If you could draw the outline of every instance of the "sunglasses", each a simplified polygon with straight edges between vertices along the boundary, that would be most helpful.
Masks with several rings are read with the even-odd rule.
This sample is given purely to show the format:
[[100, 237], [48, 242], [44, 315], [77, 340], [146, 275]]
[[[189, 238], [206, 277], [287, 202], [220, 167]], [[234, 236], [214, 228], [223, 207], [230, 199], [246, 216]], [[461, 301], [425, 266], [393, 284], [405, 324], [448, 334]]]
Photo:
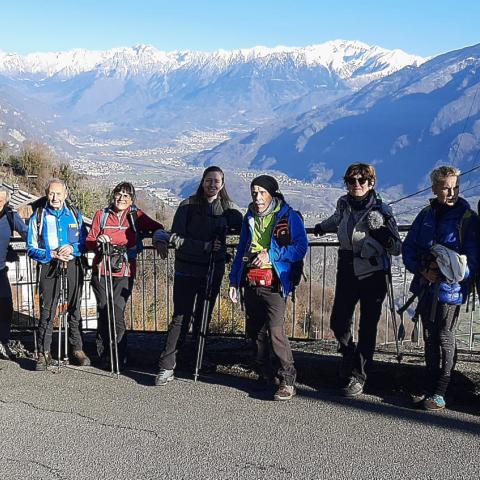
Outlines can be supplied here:
[[364, 177], [358, 177], [360, 178], [354, 177], [347, 177], [346, 176], [345, 181], [347, 184], [352, 186], [356, 184], [357, 183], [362, 186], [368, 181], [368, 179]]

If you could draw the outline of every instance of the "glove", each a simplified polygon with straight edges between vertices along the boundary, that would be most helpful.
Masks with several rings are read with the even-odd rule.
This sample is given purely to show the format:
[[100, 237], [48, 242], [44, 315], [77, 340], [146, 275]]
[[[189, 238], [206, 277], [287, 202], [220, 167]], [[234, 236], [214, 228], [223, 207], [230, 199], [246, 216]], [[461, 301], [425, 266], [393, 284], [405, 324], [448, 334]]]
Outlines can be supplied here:
[[394, 237], [393, 235], [387, 227], [383, 226], [379, 228], [374, 230], [370, 230], [370, 236], [372, 237], [378, 242], [385, 248], [387, 248], [391, 243]]
[[164, 230], [162, 229], [157, 229], [154, 233], [152, 239], [153, 243], [160, 242], [164, 242], [169, 243], [170, 239], [170, 234]]
[[321, 236], [326, 234], [321, 227], [321, 224], [319, 223], [314, 226], [314, 232], [313, 232], [316, 237]]

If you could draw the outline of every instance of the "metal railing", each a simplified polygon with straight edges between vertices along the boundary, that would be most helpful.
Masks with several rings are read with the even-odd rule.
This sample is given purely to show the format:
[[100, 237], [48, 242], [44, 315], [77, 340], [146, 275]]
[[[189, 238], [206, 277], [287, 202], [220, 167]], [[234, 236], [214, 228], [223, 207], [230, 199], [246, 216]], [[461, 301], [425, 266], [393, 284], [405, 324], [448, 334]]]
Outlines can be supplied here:
[[[338, 241], [310, 241], [304, 264], [305, 280], [300, 283], [295, 292], [295, 301], [288, 300], [286, 315], [286, 329], [290, 338], [309, 340], [334, 340], [329, 324], [335, 289]], [[162, 260], [151, 246], [146, 246], [137, 258], [137, 276], [131, 298], [127, 306], [126, 315], [127, 330], [149, 332], [166, 332], [173, 312], [173, 300], [174, 251], [170, 251], [166, 260]], [[25, 250], [18, 250], [20, 261], [10, 265], [9, 275], [12, 286], [14, 305], [14, 327], [22, 329], [34, 329], [39, 317], [39, 301], [36, 286], [36, 263], [25, 256]], [[233, 305], [228, 298], [228, 274], [231, 266], [227, 264], [224, 280], [214, 310], [210, 327], [210, 332], [221, 335], [245, 335], [245, 315], [240, 304]], [[457, 340], [461, 348], [471, 351], [480, 351], [480, 324], [478, 302], [471, 297], [467, 305], [462, 307], [457, 329]], [[399, 256], [393, 259], [392, 272], [396, 309], [403, 304], [407, 297], [411, 276], [404, 268]], [[83, 329], [96, 329], [96, 299], [90, 287], [91, 269], [86, 275], [82, 298]], [[385, 300], [378, 328], [377, 345], [392, 345], [395, 339], [392, 318]], [[413, 325], [409, 317], [413, 313], [413, 308], [404, 314], [405, 336], [408, 345]], [[353, 333], [358, 331], [358, 311], [355, 311]], [[233, 254], [235, 248], [233, 244], [229, 246]], [[397, 315], [397, 325], [401, 321]]]

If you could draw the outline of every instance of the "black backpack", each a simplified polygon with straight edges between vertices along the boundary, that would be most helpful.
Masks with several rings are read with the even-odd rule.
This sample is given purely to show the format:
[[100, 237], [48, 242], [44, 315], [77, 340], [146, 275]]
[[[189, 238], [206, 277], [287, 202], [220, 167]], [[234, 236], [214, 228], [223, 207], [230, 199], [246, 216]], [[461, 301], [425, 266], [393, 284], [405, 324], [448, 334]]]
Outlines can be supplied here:
[[[289, 220], [290, 212], [294, 210], [290, 207], [285, 214], [279, 219], [274, 228], [273, 234], [279, 246], [284, 247], [292, 244]], [[304, 273], [304, 259], [292, 263], [290, 273], [290, 280], [292, 284], [292, 300], [295, 301], [295, 292], [296, 288], [300, 283], [302, 279], [306, 280], [306, 277]], [[300, 217], [303, 223], [303, 216], [299, 211], [295, 210], [295, 211]]]
[[[44, 210], [48, 204], [48, 200], [46, 196], [41, 197], [31, 204], [34, 214], [36, 211], [36, 226], [39, 239], [42, 233], [43, 225]], [[78, 209], [74, 206], [67, 200], [65, 200], [65, 205], [73, 214], [77, 223], [77, 226], [80, 228], [81, 223], [80, 218], [80, 213]]]
[[[5, 214], [11, 231], [10, 236], [11, 237], [13, 236], [14, 228], [14, 212], [11, 207], [7, 206], [5, 208]], [[11, 263], [19, 261], [19, 257], [17, 253], [9, 243], [7, 250], [6, 262]]]

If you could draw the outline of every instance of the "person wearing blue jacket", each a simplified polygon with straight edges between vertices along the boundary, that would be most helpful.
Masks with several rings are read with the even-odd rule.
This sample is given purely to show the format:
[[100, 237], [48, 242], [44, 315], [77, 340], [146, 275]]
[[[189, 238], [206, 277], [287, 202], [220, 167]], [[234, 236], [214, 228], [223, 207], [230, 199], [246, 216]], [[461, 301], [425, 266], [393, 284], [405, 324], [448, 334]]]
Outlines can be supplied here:
[[22, 240], [26, 240], [27, 227], [25, 223], [15, 211], [9, 206], [10, 194], [9, 190], [4, 187], [0, 186], [0, 358], [9, 359], [11, 355], [9, 344], [13, 314], [13, 307], [12, 292], [8, 277], [8, 269], [7, 262], [14, 260], [9, 258], [11, 251], [9, 248], [10, 244], [10, 240], [14, 231], [20, 234]]
[[53, 179], [48, 182], [46, 189], [46, 196], [39, 201], [29, 222], [27, 241], [27, 253], [29, 257], [40, 263], [39, 278], [40, 306], [40, 317], [38, 330], [39, 344], [39, 353], [36, 366], [37, 371], [44, 371], [51, 362], [50, 348], [51, 348], [53, 325], [60, 294], [60, 269], [65, 268], [66, 272], [68, 288], [68, 337], [72, 352], [72, 360], [80, 366], [90, 365], [90, 361], [83, 351], [83, 345], [81, 333], [81, 319], [80, 306], [83, 283], [83, 271], [81, 256], [85, 249], [86, 229], [80, 212], [66, 202], [68, 192], [65, 183], [58, 179]]
[[[414, 402], [422, 405], [426, 410], [440, 410], [445, 408], [445, 396], [454, 365], [455, 349], [455, 328], [461, 304], [466, 302], [479, 261], [478, 242], [478, 217], [471, 209], [469, 203], [459, 196], [459, 170], [450, 166], [440, 166], [431, 172], [430, 177], [435, 198], [415, 218], [403, 244], [402, 256], [405, 266], [414, 275], [410, 288], [411, 292], [420, 297], [418, 308], [424, 331], [426, 373], [425, 392], [414, 396]], [[462, 281], [448, 281], [441, 272], [435, 253], [438, 244], [459, 255], [459, 261], [465, 263]]]
[[307, 252], [308, 242], [302, 217], [286, 203], [275, 178], [263, 174], [251, 182], [251, 191], [252, 201], [244, 218], [238, 247], [230, 275], [230, 286], [229, 295], [233, 303], [237, 302], [240, 287], [244, 287], [244, 300], [246, 312], [246, 325], [247, 335], [252, 339], [255, 353], [255, 362], [260, 378], [266, 381], [273, 380], [274, 374], [269, 363], [270, 347], [280, 366], [275, 374], [281, 382], [273, 398], [279, 401], [289, 400], [296, 394], [295, 385], [296, 371], [289, 341], [285, 333], [284, 320], [286, 301], [293, 288], [291, 274], [294, 263], [302, 261]]

